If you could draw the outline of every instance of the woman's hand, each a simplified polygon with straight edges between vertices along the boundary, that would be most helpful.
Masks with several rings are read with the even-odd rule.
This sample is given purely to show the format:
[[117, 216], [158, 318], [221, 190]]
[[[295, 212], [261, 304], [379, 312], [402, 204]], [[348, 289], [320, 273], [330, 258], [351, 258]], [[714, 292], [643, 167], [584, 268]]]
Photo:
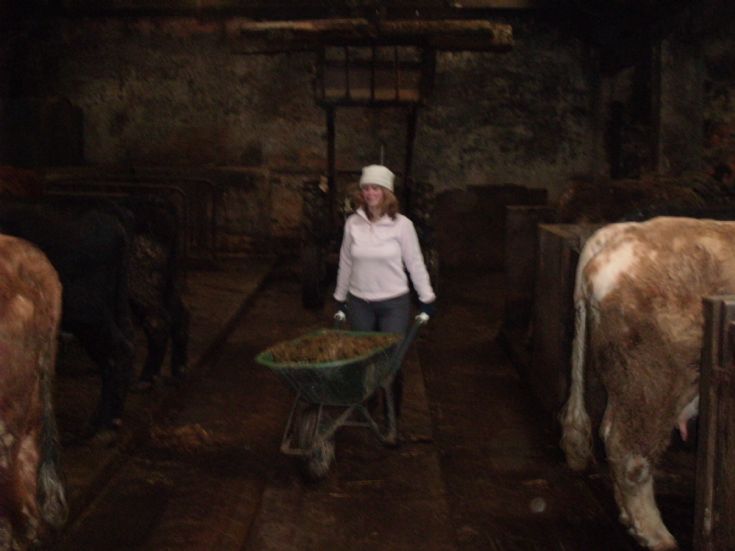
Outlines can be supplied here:
[[346, 320], [347, 304], [346, 302], [341, 302], [337, 301], [337, 310], [334, 316], [335, 320], [342, 322]]
[[435, 302], [427, 303], [419, 302], [420, 312], [425, 314], [430, 317], [434, 316], [436, 312]]

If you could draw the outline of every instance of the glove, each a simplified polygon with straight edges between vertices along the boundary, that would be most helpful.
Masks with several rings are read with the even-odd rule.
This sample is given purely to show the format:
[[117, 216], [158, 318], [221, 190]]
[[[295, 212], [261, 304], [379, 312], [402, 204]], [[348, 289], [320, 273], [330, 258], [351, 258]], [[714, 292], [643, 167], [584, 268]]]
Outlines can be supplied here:
[[436, 312], [435, 302], [430, 303], [426, 303], [420, 302], [419, 305], [420, 312], [425, 314], [430, 317], [434, 316]]
[[338, 307], [334, 317], [335, 320], [342, 322], [346, 320], [347, 304], [346, 302], [337, 302]]

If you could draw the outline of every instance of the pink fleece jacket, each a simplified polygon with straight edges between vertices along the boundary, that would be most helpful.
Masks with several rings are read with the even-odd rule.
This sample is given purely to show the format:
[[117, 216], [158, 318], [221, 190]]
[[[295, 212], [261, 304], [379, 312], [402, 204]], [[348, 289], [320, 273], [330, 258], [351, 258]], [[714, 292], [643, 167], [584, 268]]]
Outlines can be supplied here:
[[333, 296], [338, 301], [345, 302], [348, 292], [362, 300], [374, 301], [387, 300], [409, 292], [407, 270], [420, 301], [426, 303], [434, 302], [435, 297], [425, 265], [414, 226], [410, 219], [400, 214], [393, 219], [386, 215], [372, 222], [368, 219], [364, 211], [360, 208], [346, 220], [341, 248], [336, 288]]

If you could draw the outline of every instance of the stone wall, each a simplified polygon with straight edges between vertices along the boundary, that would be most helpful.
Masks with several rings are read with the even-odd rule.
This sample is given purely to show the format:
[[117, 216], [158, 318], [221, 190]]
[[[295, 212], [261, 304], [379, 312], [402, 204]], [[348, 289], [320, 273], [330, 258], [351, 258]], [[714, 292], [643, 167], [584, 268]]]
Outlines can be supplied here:
[[[705, 71], [704, 82], [704, 107], [705, 164], [711, 171], [726, 170], [735, 173], [735, 49], [730, 25], [723, 25], [710, 35], [710, 39], [705, 43], [704, 54]], [[734, 182], [731, 175], [728, 182]]]
[[[4, 127], [12, 133], [0, 146], [0, 161], [29, 166], [75, 164], [122, 167], [192, 167], [201, 173], [222, 168], [232, 174], [223, 180], [234, 200], [228, 205], [231, 211], [240, 204], [242, 212], [227, 214], [232, 235], [258, 227], [258, 240], [266, 235], [285, 240], [298, 238], [300, 182], [326, 170], [326, 118], [313, 99], [316, 57], [312, 52], [245, 54], [232, 30], [237, 27], [237, 17], [149, 17], [29, 19], [13, 32], [13, 45], [0, 44], [0, 106], [4, 106]], [[413, 177], [432, 183], [438, 193], [476, 186], [518, 185], [546, 190], [552, 202], [564, 191], [571, 176], [604, 172], [609, 164], [602, 137], [609, 119], [611, 97], [603, 95], [593, 48], [552, 22], [525, 14], [508, 20], [514, 27], [515, 48], [509, 53], [438, 52], [434, 88], [419, 112], [413, 164]], [[397, 171], [403, 170], [406, 135], [406, 113], [400, 109], [343, 108], [336, 115], [336, 167], [343, 172], [356, 172], [362, 165], [378, 161], [381, 144], [385, 147], [385, 161]], [[731, 38], [724, 30], [706, 45], [705, 135], [711, 156], [722, 156], [721, 148], [733, 150], [731, 132], [735, 108], [730, 92], [733, 79]], [[238, 171], [244, 170], [267, 174], [254, 185], [246, 180], [236, 184]], [[247, 216], [251, 229], [234, 220]], [[253, 203], [265, 213], [252, 215]], [[631, 141], [628, 148], [641, 149]]]
[[[84, 113], [84, 147], [88, 164], [170, 164], [263, 165], [275, 170], [323, 170], [326, 155], [325, 114], [313, 101], [314, 57], [312, 53], [288, 53], [272, 55], [240, 55], [224, 24], [175, 19], [158, 21], [140, 20], [64, 24], [59, 39], [63, 54], [59, 59], [55, 79], [48, 91], [71, 99]], [[589, 148], [589, 87], [583, 46], [542, 25], [514, 25], [517, 46], [512, 53], [438, 53], [435, 89], [419, 114], [415, 151], [414, 176], [434, 183], [438, 191], [474, 185], [515, 184], [549, 188], [552, 195], [570, 173], [589, 170], [592, 160]], [[406, 114], [400, 109], [365, 110], [349, 108], [336, 111], [337, 169], [354, 170], [378, 158], [381, 143], [385, 144], [386, 162], [402, 171], [406, 136]], [[49, 55], [43, 48], [38, 55]]]
[[[140, 18], [53, 19], [45, 25], [26, 28], [24, 46], [12, 65], [16, 84], [13, 113], [38, 113], [46, 103], [63, 98], [81, 112], [81, 130], [65, 119], [69, 136], [80, 143], [84, 164], [109, 166], [244, 167], [268, 170], [273, 191], [251, 198], [266, 201], [275, 237], [295, 236], [298, 209], [294, 212], [294, 173], [312, 177], [326, 169], [326, 117], [313, 96], [316, 57], [310, 52], [244, 55], [229, 30], [237, 26], [234, 18], [201, 20], [186, 17]], [[514, 184], [548, 189], [552, 197], [560, 191], [570, 174], [588, 170], [593, 162], [589, 123], [590, 98], [585, 47], [547, 26], [525, 23], [515, 26], [517, 47], [510, 53], [438, 53], [434, 90], [419, 111], [413, 163], [415, 178], [432, 182], [438, 192], [478, 185]], [[382, 144], [386, 162], [399, 173], [404, 167], [407, 113], [402, 109], [343, 108], [336, 114], [336, 155], [338, 171], [355, 171], [365, 164], [377, 162]], [[63, 160], [47, 152], [67, 142], [48, 143], [48, 126], [36, 116], [17, 116], [14, 122], [15, 132], [37, 137], [11, 149], [19, 164], [63, 164]], [[243, 207], [242, 216], [250, 217], [242, 191], [253, 186], [241, 185], [231, 192]]]
[[432, 181], [438, 190], [462, 188], [468, 185], [495, 185], [510, 184], [548, 189], [551, 198], [557, 196], [571, 174], [593, 171], [597, 157], [591, 123], [592, 119], [594, 75], [590, 70], [591, 63], [584, 45], [548, 25], [526, 21], [513, 23], [515, 46], [511, 53], [444, 53], [439, 55], [435, 90], [420, 118], [416, 163], [416, 176]]

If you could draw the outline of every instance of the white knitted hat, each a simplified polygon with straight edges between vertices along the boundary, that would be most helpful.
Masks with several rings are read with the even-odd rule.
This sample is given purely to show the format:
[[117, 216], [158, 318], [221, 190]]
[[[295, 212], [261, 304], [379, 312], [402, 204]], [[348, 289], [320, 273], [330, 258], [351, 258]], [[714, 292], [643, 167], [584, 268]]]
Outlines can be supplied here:
[[395, 175], [387, 167], [380, 165], [370, 165], [363, 168], [359, 183], [362, 185], [372, 184], [381, 186], [393, 192], [394, 188], [394, 181]]

